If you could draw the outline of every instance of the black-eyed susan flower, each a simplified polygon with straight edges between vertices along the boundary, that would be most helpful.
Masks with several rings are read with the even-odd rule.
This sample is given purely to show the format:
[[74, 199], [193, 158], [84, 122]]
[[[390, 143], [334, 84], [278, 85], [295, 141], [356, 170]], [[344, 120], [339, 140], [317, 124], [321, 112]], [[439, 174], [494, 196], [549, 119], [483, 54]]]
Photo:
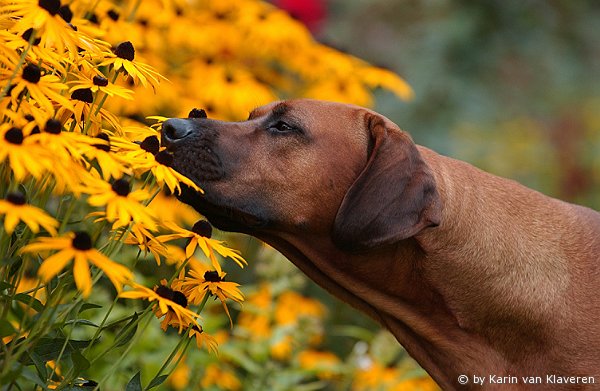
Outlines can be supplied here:
[[107, 110], [99, 106], [94, 104], [96, 95], [91, 88], [81, 88], [73, 91], [70, 96], [72, 104], [70, 107], [61, 107], [57, 112], [56, 117], [65, 122], [72, 117], [80, 126], [80, 131], [90, 135], [96, 135], [101, 133], [103, 122], [108, 123], [112, 129], [119, 129], [119, 121], [115, 115]]
[[50, 280], [63, 270], [69, 262], [73, 260], [73, 275], [77, 287], [84, 297], [88, 297], [92, 289], [92, 281], [90, 273], [90, 263], [104, 272], [119, 293], [122, 289], [123, 284], [131, 280], [133, 276], [132, 272], [125, 266], [111, 260], [93, 247], [92, 240], [87, 232], [82, 231], [78, 232], [72, 232], [57, 238], [40, 238], [22, 248], [21, 253], [39, 254], [49, 251], [57, 250], [59, 251], [44, 259], [38, 271], [40, 278], [46, 282]]
[[91, 195], [88, 199], [89, 204], [96, 207], [105, 206], [105, 216], [107, 220], [113, 224], [113, 229], [125, 226], [132, 222], [139, 223], [151, 230], [156, 230], [156, 222], [151, 210], [140, 202], [147, 200], [150, 196], [147, 191], [143, 189], [131, 190], [131, 186], [128, 180], [122, 178], [115, 181], [111, 184], [103, 181], [99, 179], [88, 184], [81, 191]]
[[[24, 66], [15, 78], [13, 82], [14, 86], [10, 92], [12, 99], [15, 103], [21, 99], [21, 93], [28, 92], [32, 99], [36, 101], [46, 112], [50, 113], [54, 112], [54, 102], [71, 110], [73, 106], [69, 100], [60, 93], [68, 87], [61, 82], [60, 78], [54, 74], [48, 73], [44, 74], [44, 71], [38, 65], [30, 63]], [[12, 72], [7, 69], [0, 69], [0, 80], [8, 76]]]
[[44, 148], [37, 146], [24, 145], [25, 136], [22, 128], [16, 127], [9, 123], [0, 124], [0, 163], [8, 162], [9, 165], [15, 177], [18, 181], [22, 181], [28, 174], [37, 179], [41, 179], [46, 170], [48, 160], [51, 158]]
[[53, 235], [57, 235], [58, 222], [44, 211], [34, 206], [27, 204], [25, 196], [20, 192], [9, 192], [4, 200], [0, 200], [0, 215], [4, 215], [4, 228], [7, 233], [11, 234], [20, 221], [24, 222], [31, 230], [34, 233], [38, 233], [42, 227], [48, 232]]
[[18, 18], [13, 30], [20, 34], [31, 28], [35, 30], [39, 36], [41, 45], [50, 48], [56, 48], [58, 52], [64, 52], [66, 48], [68, 52], [76, 53], [78, 41], [76, 31], [65, 20], [60, 12], [61, 8], [61, 4], [60, 0], [21, 0], [19, 1], [7, 2], [0, 6], [0, 13], [8, 13], [13, 17]]
[[80, 75], [79, 76], [78, 80], [67, 83], [71, 86], [69, 93], [73, 93], [78, 90], [89, 90], [93, 93], [99, 91], [104, 93], [111, 97], [116, 96], [129, 100], [133, 100], [133, 91], [124, 87], [112, 83], [101, 74], [96, 74], [92, 76]]
[[164, 226], [174, 232], [173, 234], [161, 235], [156, 238], [162, 242], [166, 242], [177, 239], [188, 239], [189, 241], [186, 247], [186, 255], [188, 258], [192, 256], [198, 247], [202, 250], [206, 257], [210, 259], [214, 268], [220, 273], [222, 270], [214, 254], [215, 251], [222, 256], [226, 258], [230, 258], [236, 262], [240, 267], [244, 267], [247, 263], [238, 251], [227, 248], [221, 240], [211, 239], [212, 229], [207, 220], [200, 220], [194, 224], [191, 230], [184, 229], [173, 223], [165, 221]]
[[156, 89], [161, 80], [166, 80], [166, 78], [158, 73], [153, 67], [138, 61], [134, 61], [135, 55], [135, 50], [133, 44], [129, 41], [125, 41], [116, 46], [113, 55], [107, 55], [105, 60], [98, 65], [101, 66], [112, 65], [116, 71], [123, 71], [125, 72], [136, 81], [138, 81], [145, 87], [149, 85]]
[[243, 302], [244, 298], [243, 294], [239, 289], [240, 285], [234, 282], [224, 281], [226, 273], [221, 271], [212, 270], [202, 263], [195, 263], [194, 268], [189, 271], [189, 275], [181, 279], [175, 279], [173, 286], [185, 293], [186, 296], [191, 303], [198, 305], [202, 302], [207, 293], [215, 296], [220, 300], [225, 311], [231, 323], [232, 322], [230, 314], [226, 304], [228, 298], [239, 303]]
[[202, 326], [198, 325], [193, 325], [189, 330], [189, 335], [188, 333], [189, 338], [196, 338], [196, 344], [199, 349], [206, 347], [209, 352], [216, 354], [218, 353], [218, 344], [216, 339], [208, 334], [204, 332]]
[[97, 165], [103, 179], [107, 181], [111, 179], [119, 179], [125, 175], [132, 175], [132, 170], [121, 160], [117, 158], [115, 154], [110, 152], [110, 137], [105, 133], [101, 133], [88, 143], [81, 145], [80, 151], [90, 165]]
[[160, 186], [166, 186], [172, 194], [180, 194], [182, 183], [199, 192], [204, 192], [193, 181], [178, 172], [171, 167], [173, 160], [173, 156], [163, 148], [161, 150], [159, 138], [155, 135], [146, 137], [140, 144], [135, 143], [123, 138], [113, 138], [113, 144], [118, 154], [123, 160], [132, 164], [135, 168], [136, 174], [140, 175], [146, 172], [150, 171]]
[[142, 251], [146, 253], [151, 253], [154, 257], [157, 265], [161, 265], [161, 257], [168, 257], [168, 250], [166, 246], [155, 238], [151, 231], [146, 228], [143, 223], [134, 223], [131, 229], [129, 237], [125, 239], [125, 244], [137, 245], [140, 249]]
[[199, 315], [187, 308], [187, 299], [183, 293], [173, 290], [164, 284], [154, 287], [154, 289], [150, 289], [142, 285], [132, 282], [130, 284], [134, 289], [120, 293], [119, 297], [133, 299], [143, 299], [152, 302], [156, 302], [153, 308], [155, 315], [159, 318], [165, 316], [165, 318], [161, 323], [161, 328], [165, 331], [168, 325], [175, 325], [179, 328], [179, 332], [191, 325], [199, 326], [197, 322]]
[[54, 158], [61, 159], [64, 161], [70, 161], [71, 159], [78, 161], [82, 161], [81, 149], [86, 145], [93, 145], [95, 142], [94, 138], [83, 135], [79, 133], [63, 131], [63, 124], [58, 119], [52, 118], [46, 121], [41, 131], [31, 135], [24, 140], [25, 145], [31, 145], [36, 144], [41, 148], [48, 150]]

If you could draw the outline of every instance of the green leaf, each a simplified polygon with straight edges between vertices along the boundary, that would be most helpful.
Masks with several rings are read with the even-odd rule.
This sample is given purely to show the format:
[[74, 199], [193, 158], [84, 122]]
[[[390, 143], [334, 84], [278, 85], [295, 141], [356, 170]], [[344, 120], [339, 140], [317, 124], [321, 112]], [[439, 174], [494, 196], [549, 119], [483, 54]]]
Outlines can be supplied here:
[[[44, 361], [48, 361], [57, 359], [62, 349], [65, 342], [65, 338], [49, 338], [40, 338], [34, 347], [34, 352]], [[63, 356], [69, 356], [73, 351], [82, 349], [86, 347], [90, 344], [91, 340], [69, 340], [65, 347], [63, 354]], [[25, 365], [29, 365], [33, 362], [25, 363]]]
[[[123, 346], [131, 340], [134, 336], [137, 331], [138, 325], [137, 326], [138, 315], [136, 312], [132, 318], [115, 337], [115, 347]], [[132, 328], [131, 325], [135, 325]]]
[[84, 303], [79, 310], [78, 314], [79, 313], [80, 314], [85, 311], [92, 309], [102, 308], [104, 306], [92, 303]]
[[36, 351], [28, 351], [28, 354], [35, 366], [38, 374], [41, 379], [47, 379], [48, 375], [46, 366], [46, 362], [39, 357], [35, 352]]
[[90, 367], [90, 362], [83, 356], [79, 350], [74, 350], [71, 354], [71, 360], [73, 364], [74, 373], [78, 375], [79, 375], [84, 371]]
[[7, 336], [13, 335], [17, 332], [16, 331], [12, 324], [5, 318], [1, 319], [0, 320], [0, 338], [3, 338]]
[[32, 308], [37, 312], [39, 312], [43, 311], [44, 307], [44, 306], [41, 301], [37, 299], [32, 296], [22, 293], [20, 293], [14, 296], [14, 300], [19, 301], [27, 306], [31, 306], [29, 307]]
[[148, 390], [158, 386], [164, 382], [168, 377], [168, 375], [166, 374], [154, 378], [147, 387], [146, 390]]
[[141, 378], [141, 374], [139, 370], [131, 379], [128, 383], [126, 387], [125, 391], [142, 391]]
[[36, 372], [35, 372], [31, 369], [27, 367], [24, 367], [20, 376], [24, 378], [41, 387], [43, 388], [41, 389], [46, 389], [46, 385], [45, 381], [40, 378]]
[[73, 319], [68, 321], [67, 322], [66, 320], [65, 325], [69, 325], [71, 324], [76, 325], [80, 324], [82, 325], [91, 326], [96, 328], [100, 327], [98, 325], [86, 319]]
[[13, 285], [5, 281], [0, 281], [0, 290], [11, 289], [13, 288]]

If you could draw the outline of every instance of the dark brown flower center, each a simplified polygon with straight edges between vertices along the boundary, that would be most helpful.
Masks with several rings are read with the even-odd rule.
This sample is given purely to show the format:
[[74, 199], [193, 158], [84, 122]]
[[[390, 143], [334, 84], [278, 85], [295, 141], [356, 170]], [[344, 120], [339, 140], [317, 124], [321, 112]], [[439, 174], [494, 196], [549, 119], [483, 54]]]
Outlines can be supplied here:
[[15, 127], [13, 127], [6, 132], [4, 137], [7, 142], [18, 145], [22, 144], [24, 138], [23, 134], [22, 129]]
[[202, 327], [197, 325], [193, 325], [192, 328], [192, 330], [197, 331], [195, 332], [201, 333], [203, 332], [203, 328]]
[[73, 238], [72, 243], [73, 248], [74, 248], [81, 251], [86, 251], [91, 249], [92, 247], [92, 242], [91, 238], [87, 232], [83, 231], [79, 231], [75, 233], [75, 237]]
[[194, 108], [189, 112], [188, 117], [189, 118], [207, 118], [206, 110]]
[[54, 16], [58, 13], [61, 6], [60, 0], [39, 0], [38, 3], [39, 7], [43, 8], [44, 9], [49, 13]]
[[93, 103], [94, 98], [93, 97], [93, 93], [90, 88], [87, 88], [83, 89], [79, 89], [74, 91], [71, 95], [71, 99], [78, 100], [87, 103]]
[[117, 194], [120, 196], [126, 197], [130, 192], [130, 185], [128, 181], [124, 179], [120, 179], [113, 182], [112, 186], [112, 190]]
[[157, 136], [149, 136], [144, 139], [140, 145], [140, 148], [154, 155], [158, 153], [160, 147], [160, 143]]
[[186, 297], [182, 292], [178, 291], [173, 291], [173, 296], [172, 301], [181, 306], [185, 308], [187, 307], [188, 302]]
[[53, 134], [60, 134], [62, 129], [62, 124], [59, 120], [55, 119], [50, 119], [46, 122], [45, 129], [44, 127], [45, 132]]
[[164, 285], [161, 285], [157, 287], [156, 286], [155, 291], [159, 296], [169, 300], [172, 300], [174, 291], [172, 290], [168, 287]]
[[64, 20], [68, 23], [70, 23], [73, 17], [73, 13], [70, 9], [68, 5], [65, 5], [60, 7], [58, 13], [61, 17]]
[[120, 15], [118, 12], [113, 9], [109, 10], [107, 13], [108, 17], [114, 21], [117, 21], [119, 19]]
[[7, 194], [6, 199], [9, 202], [15, 205], [23, 205], [27, 202], [25, 196], [22, 192], [16, 191], [15, 192], [11, 192]]
[[135, 50], [133, 45], [130, 41], [126, 41], [121, 43], [116, 47], [114, 52], [117, 56], [118, 57], [126, 60], [133, 61], [135, 56]]
[[217, 271], [207, 271], [206, 273], [205, 271], [204, 277], [205, 281], [212, 282], [218, 282], [222, 281], [222, 279], [219, 275]]
[[173, 159], [174, 161], [173, 155], [169, 152], [165, 150], [162, 151], [155, 154], [155, 160], [159, 163], [165, 166], [170, 167], [173, 163]]
[[[29, 42], [29, 41], [31, 38], [32, 33], [34, 32], [33, 28], [30, 28], [26, 30], [21, 36], [25, 41]], [[34, 38], [32, 45], [36, 46], [41, 42], [41, 38], [37, 37], [39, 38]]]
[[93, 84], [97, 86], [102, 86], [104, 87], [108, 85], [109, 83], [107, 78], [100, 76], [94, 76], [93, 79]]
[[212, 227], [210, 223], [206, 220], [200, 220], [196, 222], [192, 228], [193, 232], [199, 235], [207, 238], [211, 238], [212, 234]]
[[27, 81], [35, 84], [39, 82], [41, 78], [41, 70], [37, 65], [33, 64], [27, 64], [23, 69], [22, 74], [22, 78]]
[[96, 138], [106, 141], [109, 144], [94, 144], [94, 147], [103, 151], [108, 152], [110, 151], [110, 143], [109, 136], [105, 133], [101, 133], [97, 135]]

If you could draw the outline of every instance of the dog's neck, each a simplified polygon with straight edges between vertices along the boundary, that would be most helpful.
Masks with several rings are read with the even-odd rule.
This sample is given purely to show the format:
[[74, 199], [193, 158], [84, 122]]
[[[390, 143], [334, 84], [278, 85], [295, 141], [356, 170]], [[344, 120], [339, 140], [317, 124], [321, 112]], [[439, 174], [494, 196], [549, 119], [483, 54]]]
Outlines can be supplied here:
[[[318, 232], [313, 235], [283, 234], [258, 236], [284, 254], [312, 279], [333, 294], [368, 314], [388, 328], [409, 352], [444, 389], [456, 389], [458, 375], [532, 375], [538, 373], [544, 364], [529, 359], [553, 339], [548, 324], [562, 322], [561, 317], [547, 318], [554, 308], [561, 308], [567, 283], [564, 265], [551, 254], [557, 249], [541, 248], [526, 254], [537, 254], [535, 259], [524, 256], [519, 249], [539, 245], [517, 237], [490, 237], [500, 232], [488, 232], [484, 215], [497, 219], [494, 225], [511, 224], [504, 232], [517, 232], [521, 229], [533, 229], [529, 226], [519, 227], [519, 216], [496, 216], [488, 210], [485, 214], [477, 210], [477, 204], [493, 208], [493, 203], [477, 202], [478, 189], [465, 189], [462, 183], [450, 182], [444, 172], [453, 167], [436, 167], [437, 180], [446, 218], [439, 227], [427, 229], [415, 237], [375, 251], [371, 250], [368, 255], [346, 253], [336, 247], [327, 235]], [[498, 208], [519, 214], [524, 209], [535, 207], [530, 205], [517, 205], [512, 208]], [[468, 232], [478, 230], [472, 237], [482, 239], [477, 243], [469, 242], [470, 236], [458, 236], [455, 232]], [[492, 183], [469, 182], [484, 186], [495, 186], [491, 175]], [[511, 246], [503, 246], [503, 241], [513, 241]], [[428, 151], [422, 151], [426, 160]]]

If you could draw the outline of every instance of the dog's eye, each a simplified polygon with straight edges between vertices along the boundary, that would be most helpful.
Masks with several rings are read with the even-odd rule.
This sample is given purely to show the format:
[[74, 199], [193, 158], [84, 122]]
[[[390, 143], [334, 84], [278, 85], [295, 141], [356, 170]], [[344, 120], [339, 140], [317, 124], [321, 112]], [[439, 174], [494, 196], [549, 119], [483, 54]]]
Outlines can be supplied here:
[[282, 121], [278, 121], [278, 122], [274, 124], [269, 127], [269, 131], [276, 133], [287, 133], [296, 131], [296, 129], [292, 126]]

